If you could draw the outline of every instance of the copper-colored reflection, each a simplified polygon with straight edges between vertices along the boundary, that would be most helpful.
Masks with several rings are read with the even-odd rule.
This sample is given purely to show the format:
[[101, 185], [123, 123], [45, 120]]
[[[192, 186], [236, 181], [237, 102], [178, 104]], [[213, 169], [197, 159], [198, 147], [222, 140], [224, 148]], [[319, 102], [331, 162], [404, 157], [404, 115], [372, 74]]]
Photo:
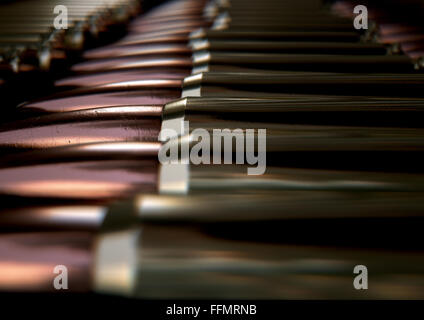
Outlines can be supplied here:
[[92, 257], [91, 248], [94, 236], [86, 232], [54, 232], [52, 233], [32, 233], [4, 234], [0, 235], [0, 290], [5, 291], [56, 291], [53, 285], [53, 281], [55, 276], [54, 269], [57, 265], [66, 265], [68, 272], [68, 278], [69, 290], [74, 291], [89, 291], [91, 288], [91, 279]]
[[189, 40], [189, 36], [192, 30], [175, 30], [171, 31], [165, 32], [160, 32], [150, 33], [146, 35], [137, 35], [129, 36], [125, 37], [115, 44], [120, 45], [126, 46], [130, 45], [153, 44], [158, 43], [162, 44], [167, 43], [181, 43], [186, 44]]
[[141, 105], [145, 104], [149, 105], [156, 104], [164, 104], [181, 96], [180, 90], [156, 89], [150, 89], [152, 90], [134, 91], [125, 91], [110, 93], [104, 93], [88, 94], [80, 96], [75, 96], [59, 98], [33, 102], [28, 103], [22, 106], [22, 109], [36, 109], [45, 112], [62, 112], [89, 109], [115, 106], [136, 105]]
[[146, 15], [141, 17], [141, 19], [147, 20], [151, 19], [155, 19], [164, 17], [168, 18], [178, 16], [186, 16], [194, 14], [201, 15], [204, 5], [205, 1], [201, 0], [202, 1], [197, 0], [193, 1], [173, 1], [169, 2], [157, 7]]
[[173, 43], [168, 44], [156, 44], [146, 45], [124, 46], [119, 46], [115, 45], [98, 48], [86, 51], [84, 54], [84, 58], [89, 59], [94, 59], [115, 57], [130, 56], [134, 56], [174, 54], [191, 54], [191, 49], [187, 45], [183, 44]]
[[181, 89], [182, 81], [181, 79], [165, 79], [161, 78], [157, 79], [150, 79], [148, 76], [147, 79], [138, 79], [129, 81], [125, 81], [115, 82], [106, 83], [95, 86], [85, 86], [79, 87], [69, 90], [65, 90], [54, 94], [49, 97], [51, 98], [70, 97], [80, 95], [92, 94], [106, 92], [108, 93], [126, 91], [141, 91], [154, 89], [155, 90], [163, 89], [166, 90], [175, 90], [179, 91]]
[[34, 207], [11, 209], [4, 210], [0, 215], [0, 226], [8, 228], [30, 228], [33, 230], [39, 227], [42, 228], [53, 228], [57, 230], [67, 229], [82, 230], [96, 230], [101, 226], [106, 214], [106, 207], [94, 206], [70, 205], [68, 206], [56, 206]]
[[100, 71], [117, 70], [140, 69], [145, 68], [174, 67], [189, 68], [193, 65], [190, 58], [180, 57], [152, 58], [148, 58], [144, 59], [136, 57], [129, 57], [127, 58], [115, 58], [94, 60], [80, 63], [73, 66], [71, 69], [76, 72], [89, 72]]
[[4, 155], [0, 158], [0, 168], [6, 168], [28, 166], [39, 164], [47, 164], [51, 163], [55, 164], [67, 162], [95, 161], [118, 160], [141, 160], [152, 159], [157, 162], [157, 156], [161, 146], [160, 142], [102, 142], [95, 143], [71, 145], [26, 151], [11, 153]]
[[138, 25], [134, 24], [130, 26], [130, 32], [139, 33], [159, 32], [162, 31], [166, 32], [168, 30], [176, 30], [187, 29], [189, 28], [194, 29], [203, 27], [208, 26], [207, 22], [199, 20], [191, 20], [193, 21], [188, 21], [172, 22], [159, 24], [143, 25]]
[[32, 126], [0, 132], [0, 148], [27, 148], [31, 149], [38, 148], [48, 148], [76, 144], [100, 142], [137, 141], [148, 141], [152, 142], [156, 141], [160, 130], [160, 118], [132, 119], [117, 118], [116, 120], [88, 121], [82, 122], [75, 118], [75, 122], [43, 124], [37, 126], [37, 119], [34, 119]]
[[91, 200], [96, 201], [116, 199], [133, 195], [139, 192], [152, 192], [156, 190], [157, 172], [157, 160], [120, 161], [89, 161], [28, 166], [0, 169], [0, 194], [4, 194], [35, 197], [72, 198]]
[[164, 70], [159, 71], [122, 71], [118, 73], [114, 72], [95, 73], [95, 74], [80, 75], [67, 78], [61, 79], [55, 82], [55, 87], [68, 86], [81, 86], [85, 87], [102, 85], [110, 83], [119, 82], [140, 80], [144, 80], [171, 79], [175, 79], [179, 80], [182, 79], [189, 74], [189, 71], [179, 70], [174, 70], [171, 72]]

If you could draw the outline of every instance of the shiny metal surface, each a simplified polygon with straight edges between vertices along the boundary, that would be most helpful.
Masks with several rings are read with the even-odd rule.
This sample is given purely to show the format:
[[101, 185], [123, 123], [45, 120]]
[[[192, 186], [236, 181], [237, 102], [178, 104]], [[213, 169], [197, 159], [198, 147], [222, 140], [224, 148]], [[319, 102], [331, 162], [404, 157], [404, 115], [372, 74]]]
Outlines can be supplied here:
[[52, 271], [59, 260], [68, 266], [69, 276], [73, 282], [72, 291], [77, 292], [89, 292], [91, 285], [91, 280], [90, 276], [92, 263], [92, 259], [90, 251], [91, 244], [93, 240], [93, 235], [87, 232], [61, 232], [39, 233], [34, 232], [30, 233], [4, 234], [0, 235], [0, 290], [12, 292], [33, 292], [48, 291], [53, 292], [54, 288], [52, 285]]
[[203, 230], [198, 228], [155, 226], [148, 225], [142, 229], [137, 270], [137, 280], [134, 295], [143, 298], [205, 298], [284, 299], [347, 299], [364, 298], [359, 292], [351, 289], [351, 279], [352, 267], [362, 262], [374, 270], [376, 277], [373, 288], [367, 290], [367, 298], [382, 299], [402, 299], [413, 296], [421, 297], [423, 282], [422, 255], [397, 251], [389, 252], [370, 250], [347, 250], [335, 248], [276, 244], [246, 241], [229, 240], [213, 236], [210, 230]]
[[[64, 0], [70, 11], [69, 30], [53, 31], [48, 25], [55, 0], [36, 0], [42, 5], [33, 7], [34, 0], [15, 2], [0, 12], [0, 86], [5, 117], [0, 124], [0, 292], [52, 292], [52, 268], [60, 263], [68, 266], [70, 291], [99, 293], [130, 298], [159, 299], [424, 299], [423, 247], [421, 237], [424, 218], [424, 169], [423, 84], [422, 29], [414, 9], [404, 22], [391, 2], [380, 8], [368, 1], [370, 22], [366, 31], [353, 29], [353, 1], [340, 1], [324, 6], [321, 0], [286, 1], [270, 0], [247, 2], [243, 0], [173, 0], [148, 10], [149, 3], [129, 0]], [[160, 128], [177, 129], [169, 145], [199, 152], [196, 128], [209, 135], [216, 129], [241, 130], [222, 134], [232, 150], [220, 150], [217, 159], [237, 160], [248, 144], [257, 146], [265, 140], [245, 135], [250, 130], [266, 129], [266, 153], [263, 175], [248, 175], [251, 164], [194, 164], [167, 165], [157, 160], [167, 141], [158, 139]], [[352, 269], [357, 265], [366, 265], [370, 271], [370, 286], [366, 292], [352, 289]], [[219, 149], [212, 145], [209, 156]], [[181, 131], [183, 120], [190, 124]], [[243, 151], [236, 149], [242, 140]], [[404, 6], [414, 8], [411, 1]]]
[[65, 199], [78, 199], [96, 201], [109, 201], [131, 196], [139, 192], [152, 192], [156, 191], [157, 175], [156, 161], [149, 159], [144, 160], [128, 161], [111, 160], [107, 161], [87, 161], [44, 164], [6, 168], [0, 169], [0, 195], [19, 195], [25, 197], [31, 197]]
[[136, 91], [127, 91], [96, 93], [77, 96], [52, 98], [38, 101], [32, 101], [21, 105], [22, 111], [35, 112], [45, 112], [49, 113], [54, 112], [64, 112], [91, 109], [97, 108], [136, 105], [160, 105], [175, 99], [179, 98], [181, 94], [180, 90], [174, 90], [164, 88], [166, 89], [155, 89]]
[[360, 96], [380, 96], [397, 97], [401, 96], [416, 97], [422, 97], [421, 87], [424, 77], [420, 74], [351, 74], [337, 73], [329, 74], [319, 73], [315, 74], [309, 73], [304, 74], [294, 72], [290, 73], [270, 72], [248, 72], [244, 71], [238, 72], [201, 72], [185, 78], [184, 85], [183, 97], [243, 97], [250, 98], [255, 97], [264, 98], [287, 97], [291, 94], [305, 93], [305, 87], [308, 86], [308, 94]]
[[159, 134], [160, 124], [161, 106], [152, 105], [150, 106], [129, 106], [97, 108], [46, 115], [6, 124], [0, 127], [0, 148], [5, 152], [15, 152], [21, 150], [42, 149], [54, 147], [101, 142], [156, 142]]

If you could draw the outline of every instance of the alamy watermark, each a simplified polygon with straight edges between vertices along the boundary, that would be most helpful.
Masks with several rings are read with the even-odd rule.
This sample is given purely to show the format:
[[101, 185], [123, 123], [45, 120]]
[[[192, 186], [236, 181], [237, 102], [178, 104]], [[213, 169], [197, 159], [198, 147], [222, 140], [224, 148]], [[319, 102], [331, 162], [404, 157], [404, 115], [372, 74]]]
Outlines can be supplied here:
[[58, 265], [54, 267], [53, 273], [58, 274], [54, 279], [53, 282], [53, 287], [57, 290], [67, 290], [68, 288], [68, 270], [66, 266], [62, 265]]
[[56, 5], [53, 10], [53, 13], [57, 15], [54, 19], [53, 24], [55, 29], [68, 29], [68, 10], [66, 6], [64, 5]]
[[[162, 165], [177, 164], [186, 164], [190, 163], [195, 165], [204, 164], [232, 164], [235, 159], [235, 164], [248, 164], [257, 167], [250, 167], [246, 170], [248, 175], [261, 175], [265, 173], [266, 169], [266, 129], [232, 129], [212, 129], [212, 131], [201, 128], [196, 128], [189, 134], [190, 140], [184, 138], [177, 140], [176, 137], [182, 137], [187, 136], [183, 133], [189, 132], [189, 122], [185, 120], [181, 132], [170, 128], [162, 129], [159, 138], [163, 142], [158, 155], [158, 159]], [[257, 150], [254, 149], [257, 144]]]
[[353, 285], [356, 290], [367, 290], [368, 288], [368, 270], [366, 266], [362, 265], [356, 265], [354, 268], [353, 273], [358, 275], [354, 277]]
[[353, 25], [354, 23], [354, 28], [358, 30], [363, 29], [368, 29], [368, 10], [366, 6], [362, 5], [358, 5], [354, 7], [354, 11], [353, 12], [358, 15], [354, 18]]

